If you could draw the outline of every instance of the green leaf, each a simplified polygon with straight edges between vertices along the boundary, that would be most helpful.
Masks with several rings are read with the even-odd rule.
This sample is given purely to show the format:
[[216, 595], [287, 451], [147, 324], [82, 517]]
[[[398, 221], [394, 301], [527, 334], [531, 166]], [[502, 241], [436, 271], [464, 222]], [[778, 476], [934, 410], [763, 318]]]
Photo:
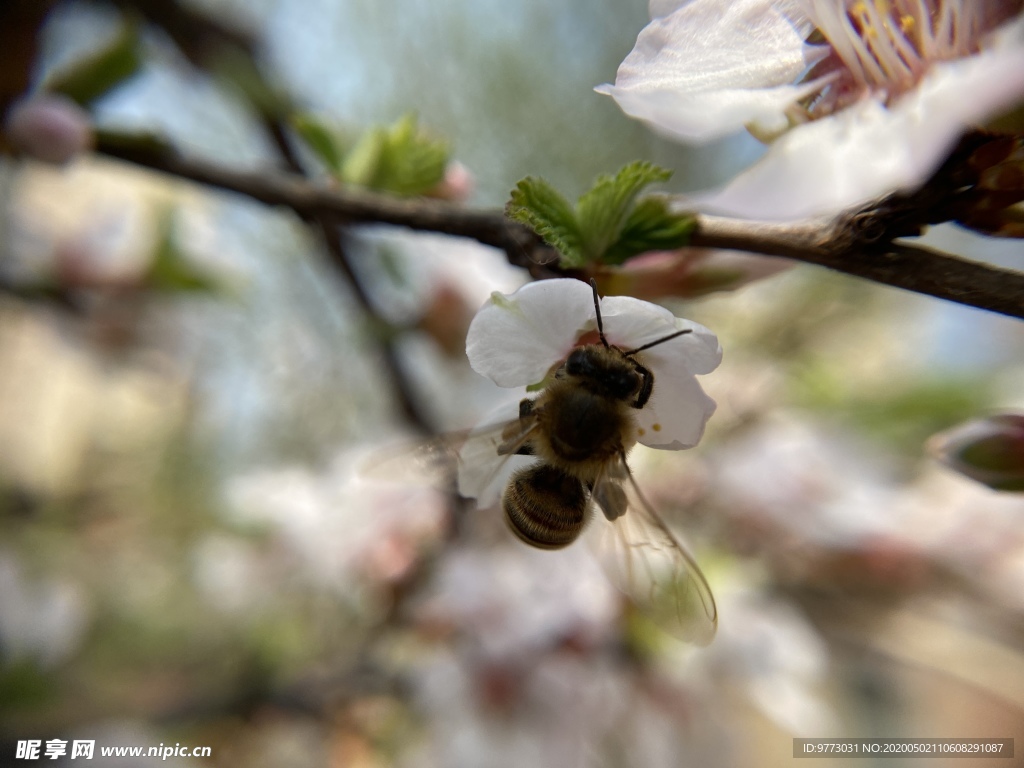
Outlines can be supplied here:
[[143, 283], [150, 289], [159, 291], [182, 292], [220, 293], [220, 287], [215, 281], [195, 268], [187, 259], [177, 243], [173, 215], [169, 214], [163, 217], [151, 264]]
[[374, 128], [362, 135], [345, 157], [341, 169], [341, 179], [346, 183], [369, 188], [376, 188], [376, 181], [385, 148], [386, 136], [384, 131], [379, 128]]
[[142, 62], [138, 30], [134, 23], [126, 22], [122, 26], [117, 36], [106, 46], [92, 55], [71, 65], [56, 74], [49, 83], [49, 90], [67, 96], [83, 106], [87, 106], [133, 75], [140, 69]]
[[673, 250], [687, 245], [697, 220], [692, 214], [671, 212], [667, 199], [656, 196], [650, 196], [640, 200], [635, 206], [622, 227], [617, 240], [601, 255], [600, 260], [606, 264], [617, 265], [640, 253], [657, 250]]
[[567, 200], [545, 180], [535, 177], [526, 177], [520, 181], [512, 192], [511, 199], [506, 208], [506, 214], [512, 219], [530, 227], [561, 255], [561, 266], [568, 268], [581, 267], [587, 263], [582, 248], [582, 239], [575, 212]]
[[580, 198], [576, 207], [576, 218], [583, 237], [582, 246], [585, 258], [588, 262], [600, 260], [609, 249], [618, 242], [640, 192], [651, 183], [667, 181], [671, 176], [671, 172], [644, 161], [637, 161], [623, 167], [615, 176], [605, 175], [599, 176], [593, 187]]
[[431, 138], [421, 131], [414, 115], [407, 115], [401, 119], [387, 132], [376, 184], [377, 189], [401, 195], [414, 195], [424, 193], [442, 181], [450, 156], [450, 150], [446, 142]]
[[302, 140], [331, 173], [337, 176], [341, 174], [344, 158], [343, 153], [336, 136], [326, 125], [313, 115], [305, 114], [298, 114], [291, 117], [292, 126]]
[[638, 200], [639, 193], [651, 183], [666, 181], [672, 173], [643, 160], [625, 166], [614, 175], [601, 175], [574, 208], [543, 179], [529, 177], [518, 184], [507, 207], [509, 217], [529, 226], [561, 254], [560, 265], [564, 268], [579, 268], [598, 262], [616, 265], [639, 253], [652, 250], [669, 250], [687, 245], [696, 221], [692, 215], [672, 212], [665, 198], [651, 197]]
[[425, 193], [442, 181], [450, 158], [450, 150], [446, 142], [433, 138], [422, 132], [414, 115], [406, 115], [389, 128], [374, 128], [363, 135], [345, 158], [341, 171], [341, 178], [348, 183], [402, 196], [411, 196]]

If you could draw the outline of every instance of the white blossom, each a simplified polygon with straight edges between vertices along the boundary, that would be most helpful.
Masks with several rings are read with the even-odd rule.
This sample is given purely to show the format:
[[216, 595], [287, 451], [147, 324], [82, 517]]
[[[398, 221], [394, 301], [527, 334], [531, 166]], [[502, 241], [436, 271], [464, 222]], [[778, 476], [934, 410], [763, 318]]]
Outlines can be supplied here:
[[[634, 358], [653, 374], [654, 386], [649, 402], [635, 414], [640, 442], [650, 447], [675, 450], [696, 446], [716, 405], [704, 392], [694, 376], [711, 372], [721, 363], [722, 351], [715, 335], [702, 325], [673, 316], [667, 309], [630, 297], [612, 296], [599, 300], [607, 342], [627, 352], [686, 328], [691, 332], [638, 353]], [[467, 353], [472, 368], [504, 388], [541, 384], [580, 344], [599, 343], [592, 288], [574, 279], [556, 279], [527, 284], [511, 295], [494, 294], [472, 321], [467, 338]]]
[[[298, 577], [309, 584], [350, 596], [358, 586], [369, 586], [400, 579], [417, 558], [421, 544], [438, 539], [444, 524], [444, 495], [432, 488], [399, 482], [387, 482], [367, 476], [364, 470], [367, 457], [360, 452], [341, 452], [323, 471], [296, 466], [261, 471], [233, 478], [225, 488], [232, 523], [265, 525], [280, 543]], [[236, 574], [247, 571], [247, 563], [239, 562], [235, 574], [211, 570], [208, 555], [225, 552], [221, 545], [206, 543], [199, 552], [198, 570], [210, 592], [220, 604], [245, 601], [245, 594], [230, 594], [237, 585]]]
[[708, 672], [707, 683], [720, 689], [730, 683], [739, 687], [756, 707], [785, 731], [796, 736], [834, 732], [837, 724], [836, 714], [822, 695], [822, 687], [827, 684], [830, 663], [828, 645], [796, 605], [774, 596], [767, 590], [732, 579], [719, 592], [720, 605], [730, 620], [722, 624], [714, 645], [695, 661]]
[[670, 137], [687, 141], [709, 141], [747, 127], [760, 137], [780, 136], [762, 159], [723, 188], [695, 199], [706, 210], [753, 218], [794, 219], [832, 213], [896, 191], [912, 191], [931, 175], [964, 131], [1012, 109], [1024, 99], [1024, 21], [1019, 0], [651, 0], [651, 20], [618, 70], [615, 84], [596, 89], [614, 97], [624, 111]]
[[596, 647], [610, 636], [620, 611], [619, 594], [602, 574], [597, 562], [584, 548], [569, 548], [557, 558], [535, 548], [516, 546], [489, 549], [453, 548], [439, 565], [433, 584], [416, 612], [420, 622], [448, 624], [474, 638], [475, 647], [486, 656], [501, 658], [552, 647], [569, 636]]
[[65, 660], [77, 650], [88, 627], [89, 611], [81, 589], [73, 582], [44, 577], [34, 577], [16, 553], [8, 550], [0, 550], [0, 646], [9, 660], [32, 657], [45, 667], [53, 666]]

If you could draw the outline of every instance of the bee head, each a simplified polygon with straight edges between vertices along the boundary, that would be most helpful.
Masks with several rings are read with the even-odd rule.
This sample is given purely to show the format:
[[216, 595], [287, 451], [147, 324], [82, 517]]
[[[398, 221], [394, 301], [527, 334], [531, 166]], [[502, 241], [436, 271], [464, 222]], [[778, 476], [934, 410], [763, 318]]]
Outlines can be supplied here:
[[625, 400], [636, 394], [632, 407], [639, 409], [645, 406], [652, 394], [654, 382], [652, 373], [634, 357], [638, 353], [693, 331], [689, 328], [680, 329], [630, 350], [625, 351], [609, 343], [605, 334], [599, 296], [596, 281], [591, 278], [596, 321], [600, 344], [587, 345], [573, 350], [561, 370], [567, 375], [581, 378], [591, 390], [618, 400]]
[[642, 383], [641, 377], [632, 361], [624, 356], [614, 348], [606, 348], [599, 345], [585, 345], [572, 351], [563, 366], [563, 370], [566, 375], [577, 379], [590, 389], [617, 400], [625, 400], [638, 391]]

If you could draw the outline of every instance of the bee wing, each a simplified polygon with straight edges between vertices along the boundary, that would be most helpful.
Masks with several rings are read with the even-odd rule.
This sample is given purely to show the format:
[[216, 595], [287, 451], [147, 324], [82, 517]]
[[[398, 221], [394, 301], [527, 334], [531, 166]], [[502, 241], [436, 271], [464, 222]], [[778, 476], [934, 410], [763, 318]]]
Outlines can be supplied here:
[[644, 497], [624, 460], [620, 459], [610, 466], [594, 486], [593, 501], [605, 514], [596, 515], [594, 541], [600, 561], [612, 582], [660, 625], [676, 637], [699, 645], [707, 645], [714, 637], [717, 627], [717, 609], [710, 587], [693, 556], [668, 528]]
[[533, 456], [516, 456], [517, 451], [527, 443], [537, 427], [537, 418], [531, 415], [509, 421], [470, 430], [455, 452], [455, 465], [457, 472], [457, 486], [460, 494], [467, 497], [476, 498], [479, 507], [490, 507], [500, 498], [507, 480], [509, 465], [520, 466], [537, 461]]
[[443, 434], [420, 442], [409, 443], [377, 452], [362, 467], [363, 474], [376, 480], [413, 482], [448, 487], [457, 482], [459, 492], [464, 496], [477, 498], [482, 506], [488, 506], [495, 501], [501, 489], [495, 482], [508, 462], [527, 441], [536, 427], [536, 418], [529, 416]]

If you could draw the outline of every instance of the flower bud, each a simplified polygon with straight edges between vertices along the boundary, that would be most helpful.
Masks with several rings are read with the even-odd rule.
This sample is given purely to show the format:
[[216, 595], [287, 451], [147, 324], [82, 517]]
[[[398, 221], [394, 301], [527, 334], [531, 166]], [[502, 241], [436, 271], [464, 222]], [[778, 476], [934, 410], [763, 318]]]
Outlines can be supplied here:
[[694, 248], [683, 248], [673, 251], [652, 251], [628, 260], [620, 267], [608, 267], [595, 274], [600, 292], [609, 295], [627, 295], [649, 301], [670, 297], [692, 299], [720, 291], [735, 290], [747, 284], [773, 275], [792, 267], [795, 262], [780, 258], [751, 255], [735, 251]]
[[474, 177], [465, 165], [457, 161], [448, 162], [442, 181], [426, 192], [427, 196], [454, 202], [464, 202], [472, 193], [474, 186]]
[[58, 165], [64, 165], [89, 148], [93, 140], [92, 122], [89, 114], [69, 98], [58, 95], [41, 94], [29, 97], [18, 102], [9, 111], [4, 122], [4, 131], [9, 142], [17, 150], [35, 159]]
[[442, 282], [434, 291], [424, 312], [418, 323], [418, 328], [434, 339], [447, 356], [459, 359], [464, 354], [465, 340], [474, 313], [461, 293], [450, 283]]
[[928, 450], [934, 457], [954, 470], [994, 489], [1004, 491], [1024, 491], [1024, 414], [1006, 413], [970, 421], [934, 436], [928, 442]]

